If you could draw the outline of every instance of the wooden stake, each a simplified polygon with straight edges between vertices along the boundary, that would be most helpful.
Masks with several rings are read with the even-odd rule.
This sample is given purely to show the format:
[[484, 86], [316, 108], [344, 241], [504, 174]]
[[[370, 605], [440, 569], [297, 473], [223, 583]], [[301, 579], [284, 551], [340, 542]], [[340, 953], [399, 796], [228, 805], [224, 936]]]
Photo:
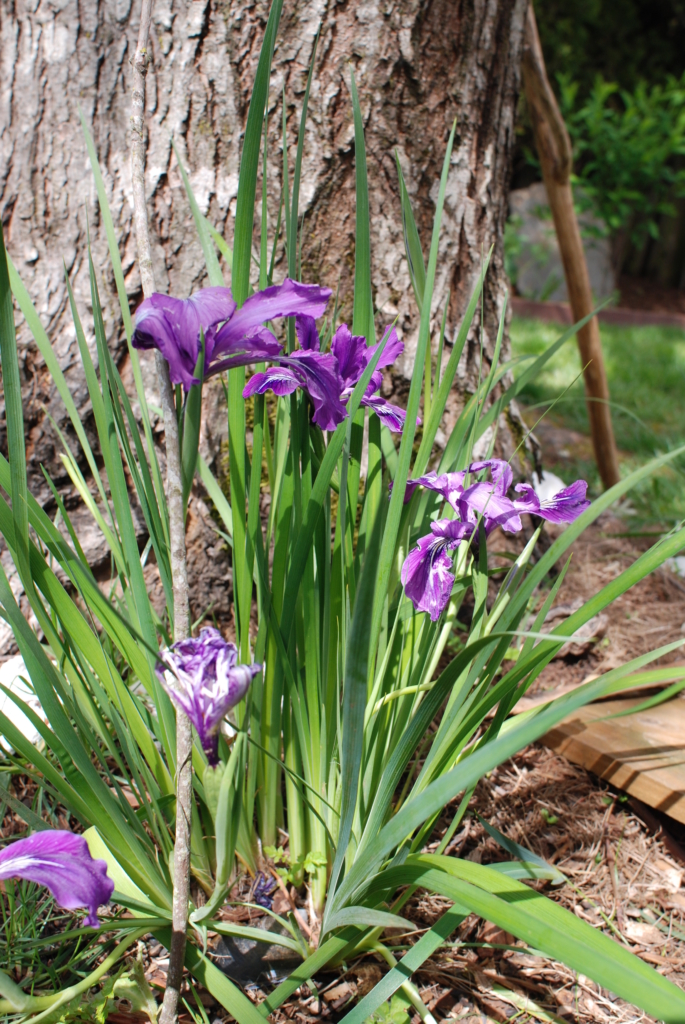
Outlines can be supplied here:
[[[594, 305], [585, 255], [574, 205], [570, 178], [572, 167], [572, 149], [570, 139], [547, 75], [532, 4], [528, 8], [522, 65], [524, 89], [532, 122], [535, 141], [557, 236], [574, 321], [579, 321], [591, 312]], [[589, 419], [595, 458], [603, 485], [606, 490], [620, 480], [617, 452], [610, 413], [608, 385], [602, 352], [598, 320], [595, 316], [576, 334], [582, 362]]]

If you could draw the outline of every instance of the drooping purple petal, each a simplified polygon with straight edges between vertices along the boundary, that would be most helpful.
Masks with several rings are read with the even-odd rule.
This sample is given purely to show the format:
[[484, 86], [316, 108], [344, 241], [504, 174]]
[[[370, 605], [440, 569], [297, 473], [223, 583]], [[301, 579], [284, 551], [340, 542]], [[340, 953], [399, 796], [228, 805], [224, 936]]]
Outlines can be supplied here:
[[0, 880], [18, 877], [47, 887], [60, 907], [70, 910], [86, 907], [89, 913], [83, 922], [85, 926], [97, 927], [99, 923], [97, 915], [98, 906], [109, 903], [115, 884], [107, 875], [107, 863], [103, 860], [93, 860], [85, 837], [67, 831], [46, 830], [17, 841], [5, 847], [0, 853]]
[[590, 506], [591, 502], [586, 498], [587, 484], [585, 480], [578, 480], [568, 487], [561, 490], [550, 498], [541, 502], [533, 488], [527, 484], [518, 484], [515, 490], [525, 496], [521, 499], [517, 499], [514, 503], [515, 507], [521, 512], [528, 512], [554, 523], [571, 523], [577, 518]]
[[372, 396], [363, 398], [361, 404], [367, 407], [376, 413], [381, 421], [387, 428], [393, 432], [402, 432], [406, 418], [406, 410], [398, 406], [392, 405], [380, 396]]
[[298, 350], [287, 356], [279, 356], [276, 361], [278, 366], [252, 377], [243, 391], [244, 396], [272, 390], [277, 394], [289, 394], [298, 386], [304, 390], [314, 405], [313, 420], [324, 430], [333, 430], [347, 417], [347, 410], [340, 396], [342, 389], [335, 356], [330, 353], [323, 354], [315, 351]]
[[230, 289], [225, 287], [210, 287], [199, 291], [187, 299], [183, 300], [155, 293], [141, 303], [136, 313], [132, 343], [135, 348], [142, 349], [157, 348], [168, 362], [172, 384], [182, 384], [187, 389], [197, 382], [194, 373], [200, 352], [200, 328], [204, 331], [207, 343], [206, 364], [210, 360], [215, 327], [230, 318], [236, 307]]
[[454, 575], [452, 571], [453, 561], [449, 552], [473, 532], [473, 526], [459, 520], [437, 520], [431, 524], [431, 533], [419, 539], [417, 547], [409, 553], [402, 567], [401, 578], [405, 591], [417, 610], [428, 612], [432, 621], [436, 621], [448, 603], [454, 582]]
[[247, 383], [243, 391], [243, 397], [247, 398], [256, 394], [262, 394], [270, 390], [278, 396], [284, 396], [293, 393], [300, 385], [300, 381], [292, 369], [287, 367], [275, 366], [263, 372], [255, 373]]
[[216, 628], [208, 627], [202, 630], [199, 637], [180, 641], [161, 654], [157, 669], [158, 678], [173, 700], [189, 717], [197, 732], [210, 765], [218, 764], [218, 734], [221, 722], [229, 710], [240, 702], [246, 693], [252, 680], [263, 668], [258, 664], [237, 664], [237, 647], [232, 643], [226, 642]]
[[331, 290], [314, 285], [308, 285], [287, 279], [280, 285], [275, 285], [256, 293], [247, 299], [241, 308], [217, 331], [213, 351], [213, 360], [222, 356], [236, 354], [242, 343], [251, 338], [262, 329], [264, 323], [277, 318], [302, 314], [315, 318], [321, 317], [331, 294]]
[[436, 621], [448, 603], [455, 577], [452, 571], [453, 558], [447, 553], [445, 542], [430, 534], [419, 539], [417, 547], [411, 550], [404, 561], [401, 573], [401, 579], [407, 595], [418, 611], [428, 612], [432, 621]]
[[347, 410], [340, 397], [342, 390], [337, 360], [334, 354], [299, 350], [277, 360], [281, 365], [285, 365], [292, 369], [296, 375], [300, 375], [301, 385], [308, 395], [314, 407], [313, 421], [319, 425], [322, 430], [334, 430], [347, 416]]
[[296, 318], [296, 332], [301, 349], [306, 350], [320, 352], [321, 344], [314, 317], [300, 313]]
[[353, 336], [346, 323], [341, 324], [332, 338], [331, 351], [338, 361], [338, 368], [344, 389], [351, 388], [359, 381], [368, 363], [368, 351], [365, 338], [361, 336]]
[[472, 463], [469, 467], [468, 473], [476, 473], [488, 468], [491, 472], [492, 479], [496, 493], [505, 496], [513, 481], [513, 473], [508, 462], [498, 459], [490, 459]]

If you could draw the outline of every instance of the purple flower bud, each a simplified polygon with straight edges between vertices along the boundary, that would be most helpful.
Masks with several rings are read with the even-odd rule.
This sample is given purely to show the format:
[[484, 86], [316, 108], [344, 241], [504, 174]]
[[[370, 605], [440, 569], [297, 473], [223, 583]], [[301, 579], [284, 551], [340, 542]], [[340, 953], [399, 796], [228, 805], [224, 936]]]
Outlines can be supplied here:
[[238, 653], [235, 644], [225, 641], [217, 629], [209, 627], [202, 630], [199, 637], [180, 641], [161, 654], [157, 670], [158, 677], [172, 699], [185, 713], [195, 727], [210, 765], [218, 765], [218, 740], [220, 724], [229, 710], [240, 702], [246, 693], [252, 680], [263, 668], [258, 664], [237, 664]]
[[86, 839], [81, 835], [59, 830], [44, 830], [10, 844], [0, 851], [0, 880], [18, 877], [47, 887], [60, 907], [70, 910], [86, 907], [89, 913], [84, 921], [84, 926], [97, 927], [99, 923], [97, 915], [98, 906], [110, 902], [115, 883], [107, 876], [107, 863], [103, 860], [94, 860], [91, 856]]

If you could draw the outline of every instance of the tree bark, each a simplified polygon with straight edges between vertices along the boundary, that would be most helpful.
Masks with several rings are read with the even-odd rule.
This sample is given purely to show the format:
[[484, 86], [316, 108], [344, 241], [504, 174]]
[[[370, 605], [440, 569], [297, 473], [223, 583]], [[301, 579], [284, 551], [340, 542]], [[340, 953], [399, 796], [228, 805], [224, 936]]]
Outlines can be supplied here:
[[[354, 147], [348, 64], [354, 65], [366, 129], [371, 210], [372, 276], [378, 328], [396, 317], [407, 347], [402, 367], [386, 388], [402, 392], [412, 368], [418, 321], [405, 258], [394, 152], [397, 148], [427, 252], [440, 170], [450, 125], [457, 118], [457, 137], [449, 175], [433, 312], [438, 323], [449, 291], [447, 342], [451, 341], [478, 275], [483, 254], [495, 246], [485, 289], [482, 323], [485, 363], [489, 366], [507, 285], [503, 262], [503, 241], [526, 0], [411, 0], [385, 1], [287, 0], [279, 30], [272, 73], [269, 133], [270, 232], [276, 223], [281, 181], [280, 127], [282, 91], [285, 87], [289, 154], [292, 167], [303, 92], [315, 34], [322, 29], [307, 126], [300, 209], [304, 216], [303, 279], [340, 287], [343, 317], [350, 318], [354, 253]], [[94, 260], [103, 296], [109, 345], [125, 371], [125, 345], [104, 234], [78, 117], [79, 104], [92, 127], [118, 235], [131, 306], [142, 299], [135, 249], [127, 141], [131, 103], [128, 61], [135, 51], [138, 12], [129, 0], [98, 3], [94, 0], [0, 0], [2, 79], [0, 95], [0, 209], [11, 254], [53, 342], [84, 421], [90, 426], [90, 407], [74, 339], [64, 280], [65, 263], [90, 337], [91, 328], [86, 239], [89, 225]], [[160, 290], [184, 297], [205, 282], [202, 256], [169, 140], [174, 135], [202, 211], [231, 244], [232, 240], [241, 138], [268, 8], [266, 0], [247, 6], [216, 0], [157, 0], [151, 35], [145, 118], [148, 131], [146, 182], [155, 280]], [[28, 465], [32, 492], [47, 504], [51, 499], [40, 470], [41, 462], [65, 492], [69, 485], [59, 460], [60, 444], [46, 419], [44, 408], [65, 428], [64, 412], [24, 324], [19, 325], [19, 345], [26, 404]], [[449, 430], [466, 391], [476, 388], [480, 345], [474, 328], [462, 357], [445, 430]], [[206, 456], [216, 457], [226, 428], [219, 389], [209, 390], [202, 442]], [[276, 264], [277, 279], [286, 274], [281, 245]]]

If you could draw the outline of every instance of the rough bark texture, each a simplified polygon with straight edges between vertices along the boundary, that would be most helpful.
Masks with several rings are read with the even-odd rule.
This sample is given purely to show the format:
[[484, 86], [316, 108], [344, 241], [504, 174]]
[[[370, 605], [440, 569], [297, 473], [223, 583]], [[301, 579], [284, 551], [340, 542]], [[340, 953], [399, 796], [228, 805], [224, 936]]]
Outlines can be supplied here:
[[[397, 147], [427, 252], [440, 167], [451, 122], [457, 118], [457, 138], [449, 176], [434, 308], [437, 319], [450, 290], [447, 340], [452, 338], [480, 268], [481, 254], [496, 246], [485, 290], [483, 326], [485, 358], [491, 354], [506, 287], [502, 248], [526, 0], [346, 0], [286, 0], [277, 44], [271, 86], [270, 135], [271, 230], [276, 221], [281, 175], [279, 144], [282, 88], [286, 91], [289, 155], [293, 159], [302, 96], [315, 33], [322, 28], [307, 129], [300, 208], [304, 216], [303, 278], [340, 286], [344, 314], [350, 315], [354, 248], [354, 155], [348, 63], [354, 64], [366, 127], [372, 224], [372, 275], [379, 326], [396, 316], [408, 348], [401, 372], [410, 373], [418, 324], [404, 253], [394, 154]], [[88, 332], [90, 308], [86, 243], [87, 223], [105, 305], [108, 341], [125, 369], [125, 348], [95, 192], [78, 118], [79, 103], [92, 129], [106, 180], [132, 307], [141, 299], [133, 233], [128, 154], [130, 68], [138, 27], [130, 0], [0, 0], [0, 209], [11, 254], [52, 339], [84, 421], [89, 424], [90, 406], [76, 350], [64, 281], [65, 264]], [[146, 120], [149, 133], [146, 170], [155, 278], [159, 288], [183, 297], [203, 283], [203, 262], [169, 139], [174, 135], [203, 213], [232, 242], [241, 137], [268, 7], [266, 0], [243, 6], [218, 0], [156, 0], [150, 46], [152, 62], [147, 78]], [[50, 499], [39, 467], [42, 462], [66, 490], [57, 441], [45, 417], [44, 407], [65, 427], [64, 412], [24, 324], [19, 325], [20, 364], [24, 376], [30, 485], [38, 498]], [[205, 454], [216, 458], [226, 428], [219, 388], [208, 396], [203, 439]], [[458, 385], [462, 392], [475, 386], [479, 346], [473, 334], [459, 368]], [[386, 387], [403, 390], [398, 377]], [[286, 267], [279, 254], [278, 276]], [[457, 389], [452, 412], [461, 404]]]

